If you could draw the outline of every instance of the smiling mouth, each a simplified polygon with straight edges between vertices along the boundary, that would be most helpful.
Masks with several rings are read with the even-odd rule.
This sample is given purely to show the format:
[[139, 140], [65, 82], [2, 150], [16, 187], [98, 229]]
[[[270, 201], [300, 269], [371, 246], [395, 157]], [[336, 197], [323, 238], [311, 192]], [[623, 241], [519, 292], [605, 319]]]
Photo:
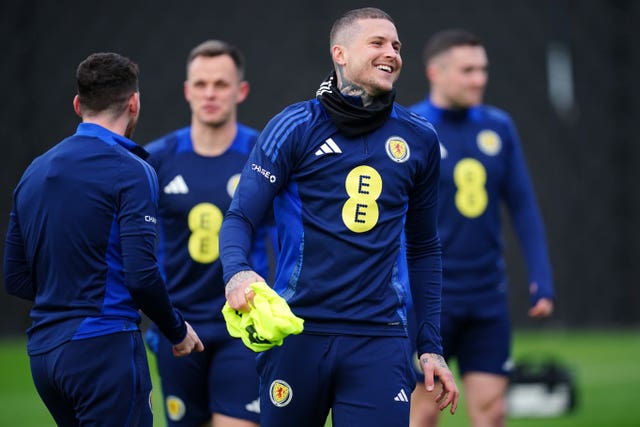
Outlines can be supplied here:
[[377, 64], [376, 69], [383, 71], [387, 73], [392, 73], [394, 68], [388, 65], [378, 65]]

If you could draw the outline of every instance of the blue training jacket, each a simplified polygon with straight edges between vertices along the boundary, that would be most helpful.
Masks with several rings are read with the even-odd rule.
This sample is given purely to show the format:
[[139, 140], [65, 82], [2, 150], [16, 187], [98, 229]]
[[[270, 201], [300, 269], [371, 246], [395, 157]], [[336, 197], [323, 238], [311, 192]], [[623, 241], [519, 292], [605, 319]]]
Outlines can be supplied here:
[[31, 313], [32, 325], [28, 330], [28, 350], [31, 355], [45, 352], [67, 341], [138, 329], [141, 318], [137, 310], [141, 308], [173, 343], [180, 342], [186, 334], [186, 326], [179, 312], [172, 307], [156, 261], [158, 184], [155, 172], [140, 156], [144, 157], [148, 154], [132, 141], [95, 124], [81, 123], [76, 133], [34, 160], [24, 173], [14, 192], [4, 260], [5, 287], [10, 294], [34, 301]]
[[250, 156], [220, 233], [221, 256], [226, 280], [239, 271], [250, 269], [248, 257], [251, 233], [273, 201], [280, 246], [274, 289], [287, 300], [294, 313], [305, 320], [305, 332], [325, 334], [348, 334], [382, 336], [406, 336], [405, 291], [400, 277], [401, 239], [403, 228], [406, 232], [407, 258], [419, 330], [417, 342], [421, 352], [442, 352], [439, 330], [441, 284], [441, 256], [436, 224], [439, 154], [437, 134], [426, 120], [396, 104], [384, 126], [360, 137], [348, 138], [340, 133], [319, 101], [314, 99], [289, 106], [267, 124]]
[[[230, 339], [221, 311], [225, 301], [224, 284], [218, 246], [219, 233], [224, 214], [228, 209], [247, 158], [258, 137], [258, 131], [238, 123], [236, 136], [227, 150], [218, 156], [201, 156], [193, 150], [190, 126], [176, 130], [145, 146], [149, 154], [148, 162], [156, 169], [160, 187], [159, 210], [160, 245], [159, 259], [172, 301], [203, 340], [225, 338]], [[269, 274], [269, 261], [266, 248], [266, 239], [271, 227], [259, 227], [251, 259], [254, 270], [268, 280]]]
[[505, 204], [520, 242], [528, 270], [530, 283], [536, 282], [537, 287], [530, 290], [531, 305], [535, 304], [540, 298], [554, 298], [553, 283], [543, 224], [515, 126], [507, 113], [494, 107], [483, 105], [457, 111], [440, 109], [427, 99], [409, 108], [428, 119], [437, 130], [441, 146], [441, 170], [439, 194], [439, 232], [443, 248], [443, 294], [451, 301], [466, 300], [471, 305], [479, 294], [506, 292], [507, 281], [503, 250], [501, 211], [501, 202]]

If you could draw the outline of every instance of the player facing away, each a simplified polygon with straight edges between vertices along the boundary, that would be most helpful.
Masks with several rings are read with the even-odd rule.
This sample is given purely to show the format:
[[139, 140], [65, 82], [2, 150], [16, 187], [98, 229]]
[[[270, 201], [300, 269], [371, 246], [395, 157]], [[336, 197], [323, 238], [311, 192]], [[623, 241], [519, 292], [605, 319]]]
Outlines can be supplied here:
[[203, 349], [199, 338], [170, 302], [156, 259], [158, 186], [155, 173], [144, 160], [148, 153], [130, 139], [137, 122], [140, 109], [137, 65], [123, 56], [113, 53], [95, 53], [80, 63], [76, 72], [78, 92], [73, 101], [74, 110], [83, 119], [76, 132], [33, 161], [25, 172], [15, 190], [6, 243], [4, 264], [5, 286], [9, 293], [34, 302], [31, 311], [32, 324], [27, 333], [32, 376], [38, 393], [59, 426], [152, 426], [151, 381], [145, 348], [139, 329], [139, 308], [157, 324], [170, 344], [173, 356], [183, 356]]
[[[208, 40], [193, 48], [187, 59], [187, 74], [183, 92], [191, 110], [191, 124], [166, 135], [148, 145], [149, 162], [156, 170], [160, 185], [159, 207], [160, 249], [159, 261], [166, 278], [172, 301], [190, 323], [198, 330], [206, 348], [204, 352], [188, 358], [178, 359], [171, 357], [170, 343], [160, 336], [156, 343], [154, 330], [147, 332], [147, 341], [155, 351], [165, 402], [165, 412], [168, 426], [185, 426], [246, 427], [257, 426], [259, 421], [258, 380], [255, 365], [255, 354], [228, 334], [221, 312], [225, 300], [223, 279], [218, 247], [218, 237], [224, 214], [229, 206], [243, 167], [258, 135], [257, 131], [237, 122], [237, 107], [249, 94], [249, 83], [244, 79], [245, 65], [243, 55], [235, 46], [221, 40]], [[263, 231], [266, 227], [260, 227], [252, 255], [252, 264], [264, 277], [268, 277], [268, 263]]]
[[[505, 422], [505, 398], [511, 366], [510, 353], [511, 330], [508, 311], [507, 288], [500, 215], [501, 201], [506, 205], [522, 248], [529, 275], [530, 317], [543, 317], [552, 314], [554, 291], [544, 229], [515, 126], [507, 113], [494, 107], [481, 104], [488, 76], [488, 59], [484, 48], [478, 37], [464, 30], [447, 30], [436, 34], [427, 42], [424, 53], [426, 75], [430, 83], [430, 92], [427, 98], [409, 109], [428, 118], [435, 127], [440, 140], [441, 164], [439, 195], [439, 232], [443, 248], [443, 294], [441, 326], [445, 357], [457, 359], [463, 381], [472, 426], [503, 426]], [[413, 396], [412, 427], [434, 426], [437, 422], [438, 410], [423, 398], [424, 390], [417, 388]]]
[[398, 34], [390, 15], [374, 7], [348, 11], [335, 22], [330, 33], [330, 50], [335, 69], [317, 90], [316, 98], [291, 105], [269, 121], [250, 156], [221, 229], [220, 242], [228, 305], [237, 310], [248, 311], [253, 292], [245, 293], [250, 283], [261, 280], [251, 267], [248, 257], [252, 232], [273, 202], [280, 246], [273, 288], [287, 301], [294, 314], [304, 319], [304, 332], [287, 337], [282, 345], [259, 354], [261, 426], [323, 426], [330, 408], [334, 427], [357, 425], [393, 427], [408, 426], [410, 394], [415, 385], [406, 326], [405, 291], [398, 273], [401, 256], [401, 234], [405, 229], [408, 265], [419, 326], [417, 344], [426, 374], [425, 386], [433, 390], [434, 374], [440, 377], [445, 389], [428, 397], [454, 413], [459, 395], [454, 379], [441, 354], [439, 327], [441, 280], [441, 255], [436, 223], [439, 147], [437, 136], [427, 121], [394, 103], [394, 85], [402, 66]]

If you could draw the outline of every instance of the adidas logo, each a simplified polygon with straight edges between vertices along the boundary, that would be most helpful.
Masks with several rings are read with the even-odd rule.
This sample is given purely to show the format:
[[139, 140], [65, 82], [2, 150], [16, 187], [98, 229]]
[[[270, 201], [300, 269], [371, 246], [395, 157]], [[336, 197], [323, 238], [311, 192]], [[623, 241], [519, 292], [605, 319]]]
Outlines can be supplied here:
[[333, 78], [332, 76], [331, 78], [327, 79], [329, 80], [323, 82], [320, 86], [316, 93], [316, 96], [320, 96], [324, 94], [325, 93], [332, 93], [331, 86]]
[[245, 408], [247, 411], [255, 413], [260, 414], [260, 408], [259, 399], [257, 399], [246, 405], [245, 404]]
[[315, 152], [315, 156], [320, 156], [325, 154], [338, 153], [342, 153], [341, 149], [340, 148], [331, 137], [330, 139], [325, 140], [325, 144], [324, 142], [319, 149]]
[[179, 174], [172, 179], [164, 188], [163, 190], [165, 194], [188, 194], [189, 190], [182, 176]]
[[403, 402], [409, 402], [408, 396], [404, 390], [405, 389], [401, 389], [399, 393], [394, 397], [394, 401]]

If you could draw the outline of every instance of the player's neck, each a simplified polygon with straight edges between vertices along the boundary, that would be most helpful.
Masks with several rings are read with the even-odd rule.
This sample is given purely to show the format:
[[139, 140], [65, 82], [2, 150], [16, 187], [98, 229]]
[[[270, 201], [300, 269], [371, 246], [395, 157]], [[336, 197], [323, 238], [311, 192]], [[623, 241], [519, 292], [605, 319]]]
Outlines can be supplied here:
[[116, 118], [114, 118], [107, 114], [97, 114], [99, 115], [87, 116], [83, 116], [82, 119], [83, 123], [89, 123], [98, 125], [109, 130], [110, 131], [119, 135], [125, 136], [129, 118], [123, 114]]
[[473, 107], [472, 105], [462, 105], [458, 103], [453, 99], [440, 93], [436, 91], [431, 91], [429, 98], [431, 104], [440, 109], [444, 110], [457, 112], [458, 111], [466, 111]]
[[237, 124], [234, 120], [230, 120], [219, 127], [209, 126], [194, 120], [191, 126], [191, 137], [194, 151], [198, 154], [204, 156], [218, 156], [224, 153], [231, 145], [237, 133]]
[[446, 110], [451, 110], [455, 108], [448, 98], [442, 95], [436, 91], [432, 91], [429, 98], [431, 103], [435, 106], [441, 109]]

